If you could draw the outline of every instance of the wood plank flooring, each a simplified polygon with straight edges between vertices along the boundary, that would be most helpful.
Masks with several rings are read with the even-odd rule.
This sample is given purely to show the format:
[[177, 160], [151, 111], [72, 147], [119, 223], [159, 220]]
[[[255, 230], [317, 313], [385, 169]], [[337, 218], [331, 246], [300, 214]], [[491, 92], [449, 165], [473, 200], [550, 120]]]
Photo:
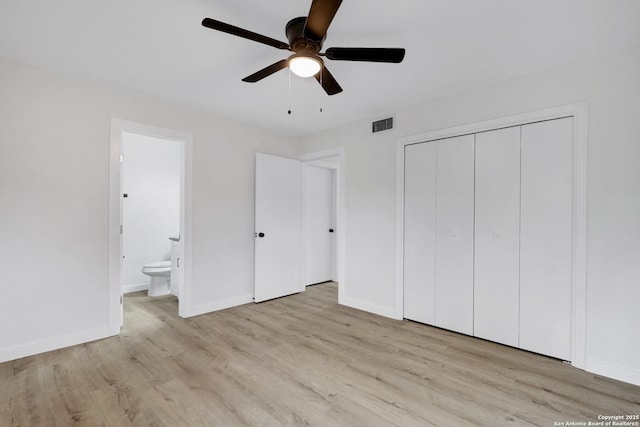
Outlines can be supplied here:
[[305, 293], [257, 304], [250, 304], [189, 319], [178, 318], [175, 297], [150, 298], [142, 293], [130, 294], [125, 301], [125, 326], [120, 336], [0, 364], [0, 426], [382, 426], [553, 426], [566, 421], [598, 421], [598, 415], [640, 414], [640, 387], [590, 374], [556, 360], [412, 322], [393, 320], [337, 305], [337, 284], [330, 283], [309, 287]]

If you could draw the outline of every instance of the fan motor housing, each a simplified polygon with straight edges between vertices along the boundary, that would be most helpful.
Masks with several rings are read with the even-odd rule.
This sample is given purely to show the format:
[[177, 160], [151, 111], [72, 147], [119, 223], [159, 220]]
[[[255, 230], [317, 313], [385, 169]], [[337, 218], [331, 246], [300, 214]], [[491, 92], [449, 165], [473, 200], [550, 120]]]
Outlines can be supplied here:
[[307, 52], [315, 54], [320, 52], [324, 40], [326, 36], [321, 40], [318, 41], [310, 39], [304, 36], [304, 30], [307, 17], [298, 17], [289, 21], [286, 26], [286, 34], [291, 50], [298, 53]]

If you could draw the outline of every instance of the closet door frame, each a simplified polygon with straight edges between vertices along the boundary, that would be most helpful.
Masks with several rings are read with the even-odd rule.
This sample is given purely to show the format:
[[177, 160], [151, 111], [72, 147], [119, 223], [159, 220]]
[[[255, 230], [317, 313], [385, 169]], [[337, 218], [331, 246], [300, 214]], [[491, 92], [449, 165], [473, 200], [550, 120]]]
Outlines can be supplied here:
[[571, 366], [582, 369], [586, 368], [586, 212], [587, 187], [587, 132], [588, 108], [587, 103], [583, 102], [527, 113], [474, 123], [445, 129], [426, 132], [401, 138], [396, 141], [396, 241], [395, 318], [404, 319], [404, 294], [403, 290], [404, 274], [404, 176], [405, 172], [404, 159], [404, 151], [406, 145], [471, 134], [503, 128], [568, 117], [573, 117], [573, 212], [572, 221], [573, 225], [572, 258], [572, 287]]

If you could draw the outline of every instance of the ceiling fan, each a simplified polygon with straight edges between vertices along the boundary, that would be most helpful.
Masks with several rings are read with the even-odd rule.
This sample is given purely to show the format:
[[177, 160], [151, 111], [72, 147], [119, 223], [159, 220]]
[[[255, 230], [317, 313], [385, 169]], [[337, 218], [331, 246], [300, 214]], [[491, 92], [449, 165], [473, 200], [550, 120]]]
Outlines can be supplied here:
[[322, 45], [326, 37], [328, 28], [343, 0], [313, 0], [307, 17], [300, 17], [290, 20], [286, 26], [286, 35], [289, 43], [284, 42], [222, 22], [209, 18], [204, 18], [202, 22], [203, 26], [268, 45], [280, 49], [294, 52], [291, 56], [266, 67], [242, 79], [243, 81], [253, 83], [267, 77], [276, 72], [288, 67], [293, 73], [302, 77], [309, 77], [314, 76], [329, 96], [342, 92], [342, 88], [325, 66], [322, 57], [332, 60], [345, 61], [357, 61], [399, 63], [404, 59], [405, 49], [401, 48], [394, 48], [332, 47], [321, 53]]

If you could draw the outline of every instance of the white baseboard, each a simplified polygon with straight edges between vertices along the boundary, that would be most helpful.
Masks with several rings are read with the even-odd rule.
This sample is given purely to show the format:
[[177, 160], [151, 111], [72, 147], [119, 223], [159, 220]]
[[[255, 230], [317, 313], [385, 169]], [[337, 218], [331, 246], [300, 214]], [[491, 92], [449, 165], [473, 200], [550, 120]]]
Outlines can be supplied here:
[[398, 320], [395, 311], [395, 307], [385, 307], [377, 305], [351, 298], [345, 297], [340, 300], [339, 303], [346, 306], [364, 311], [386, 317], [391, 318]]
[[109, 333], [109, 329], [105, 327], [81, 331], [70, 334], [53, 337], [20, 345], [8, 348], [0, 349], [0, 363], [59, 349], [76, 345], [109, 337], [113, 335]]
[[147, 291], [149, 287], [149, 283], [141, 283], [143, 284], [138, 284], [126, 285], [122, 287], [122, 290], [123, 294], [131, 293], [136, 292], [143, 291]]
[[597, 360], [589, 358], [586, 359], [586, 371], [611, 378], [632, 384], [640, 386], [640, 371]]
[[191, 317], [216, 311], [241, 305], [248, 303], [253, 302], [253, 294], [250, 294], [242, 296], [200, 305], [190, 307], [186, 310], [187, 312], [181, 317]]

